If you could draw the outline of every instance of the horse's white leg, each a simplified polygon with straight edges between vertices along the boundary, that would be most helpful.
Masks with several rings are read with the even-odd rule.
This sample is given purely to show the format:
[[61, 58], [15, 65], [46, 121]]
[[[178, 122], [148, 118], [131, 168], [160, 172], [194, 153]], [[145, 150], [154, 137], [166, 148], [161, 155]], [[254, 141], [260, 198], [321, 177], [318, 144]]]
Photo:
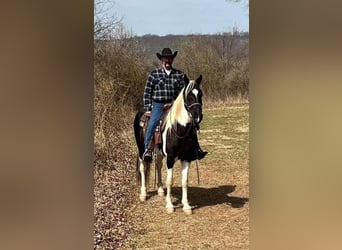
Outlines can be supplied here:
[[174, 212], [174, 207], [171, 200], [171, 190], [173, 178], [173, 168], [169, 168], [171, 169], [167, 169], [166, 187], [167, 187], [166, 204], [166, 208], [168, 213], [170, 213]]
[[162, 173], [161, 175], [162, 163], [163, 157], [159, 150], [158, 149], [158, 154], [156, 158], [157, 175], [157, 179], [158, 195], [160, 196], [164, 196], [164, 192], [162, 180]]
[[146, 186], [145, 169], [145, 165], [143, 161], [139, 157], [139, 168], [141, 179], [141, 183], [140, 194], [139, 199], [140, 197], [140, 201], [145, 201], [146, 199]]
[[188, 182], [188, 174], [190, 163], [191, 162], [183, 161], [181, 162], [182, 166], [182, 197], [183, 211], [187, 214], [192, 214], [191, 206], [189, 205], [187, 196]]

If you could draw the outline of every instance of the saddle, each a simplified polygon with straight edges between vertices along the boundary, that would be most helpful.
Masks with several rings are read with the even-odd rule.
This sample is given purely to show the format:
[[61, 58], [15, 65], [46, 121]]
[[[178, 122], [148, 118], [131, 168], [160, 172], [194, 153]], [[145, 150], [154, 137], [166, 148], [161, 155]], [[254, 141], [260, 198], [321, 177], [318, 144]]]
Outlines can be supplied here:
[[[151, 143], [153, 143], [156, 145], [161, 145], [162, 141], [161, 140], [161, 126], [167, 112], [172, 106], [173, 103], [168, 103], [164, 105], [163, 110], [163, 114], [156, 127], [151, 140]], [[139, 124], [141, 126], [146, 134], [146, 131], [151, 114], [151, 111], [147, 111], [141, 116]]]

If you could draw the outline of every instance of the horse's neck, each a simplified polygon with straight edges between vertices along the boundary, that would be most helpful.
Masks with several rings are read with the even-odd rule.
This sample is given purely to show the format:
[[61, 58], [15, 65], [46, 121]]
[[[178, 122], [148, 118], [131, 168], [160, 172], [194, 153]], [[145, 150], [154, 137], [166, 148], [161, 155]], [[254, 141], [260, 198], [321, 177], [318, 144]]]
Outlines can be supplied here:
[[166, 115], [163, 121], [162, 131], [172, 129], [172, 127], [174, 127], [173, 129], [176, 129], [181, 126], [185, 128], [187, 127], [187, 125], [191, 123], [191, 117], [190, 119], [188, 112], [184, 109], [186, 108], [181, 109], [178, 107], [176, 108], [173, 106]]
[[191, 120], [189, 114], [185, 108], [184, 107], [184, 103], [180, 104], [182, 105], [179, 105], [173, 109], [171, 111], [171, 116], [173, 116], [172, 122], [176, 122], [180, 125], [185, 126], [189, 123], [191, 122]]

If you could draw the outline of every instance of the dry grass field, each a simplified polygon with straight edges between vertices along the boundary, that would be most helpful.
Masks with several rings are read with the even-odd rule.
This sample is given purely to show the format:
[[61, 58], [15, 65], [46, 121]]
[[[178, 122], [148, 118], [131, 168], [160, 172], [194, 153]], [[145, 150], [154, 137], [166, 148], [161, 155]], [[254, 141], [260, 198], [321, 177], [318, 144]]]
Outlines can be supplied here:
[[[185, 215], [182, 210], [181, 205], [180, 164], [176, 162], [174, 174], [174, 183], [172, 193], [174, 203], [176, 207], [174, 214], [166, 214], [164, 197], [159, 197], [153, 187], [154, 179], [154, 168], [152, 168], [147, 202], [139, 202], [137, 198], [128, 214], [129, 223], [132, 230], [120, 249], [249, 249], [249, 161], [248, 157], [249, 127], [249, 108], [247, 104], [243, 106], [212, 108], [204, 109], [204, 118], [201, 125], [200, 137], [200, 143], [203, 149], [210, 152], [205, 159], [199, 162], [200, 184], [197, 183], [196, 163], [192, 162], [189, 174], [189, 192], [188, 196], [190, 204], [193, 208], [193, 215]], [[163, 168], [163, 180], [165, 180], [165, 168]], [[138, 189], [134, 189], [137, 194]]]

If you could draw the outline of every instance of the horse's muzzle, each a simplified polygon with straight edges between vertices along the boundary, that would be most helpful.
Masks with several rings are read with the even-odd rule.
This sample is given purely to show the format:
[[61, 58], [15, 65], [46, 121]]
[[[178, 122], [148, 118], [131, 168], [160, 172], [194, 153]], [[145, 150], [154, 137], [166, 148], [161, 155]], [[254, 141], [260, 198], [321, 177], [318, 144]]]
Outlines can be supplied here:
[[202, 120], [203, 119], [203, 115], [200, 113], [201, 114], [195, 113], [194, 115], [194, 119], [193, 119], [196, 126], [198, 126]]

